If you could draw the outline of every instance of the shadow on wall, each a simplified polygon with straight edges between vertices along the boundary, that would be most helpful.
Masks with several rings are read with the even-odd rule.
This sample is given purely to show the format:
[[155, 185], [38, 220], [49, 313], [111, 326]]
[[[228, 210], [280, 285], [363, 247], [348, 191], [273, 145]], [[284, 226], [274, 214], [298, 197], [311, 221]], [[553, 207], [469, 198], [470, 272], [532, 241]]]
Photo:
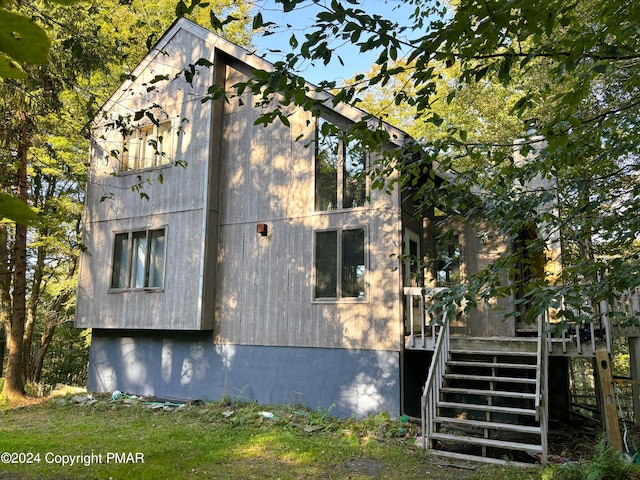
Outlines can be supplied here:
[[364, 417], [371, 413], [386, 411], [393, 415], [399, 415], [399, 352], [291, 347], [275, 347], [214, 344], [210, 333], [171, 333], [171, 339], [161, 335], [148, 336], [134, 335], [129, 332], [107, 332], [94, 332], [90, 360], [89, 391], [108, 393], [118, 390], [140, 395], [179, 399], [219, 400], [225, 397], [243, 401], [256, 401], [262, 404], [280, 404], [303, 405], [312, 409], [331, 409], [331, 415]]
[[131, 332], [115, 331], [94, 331], [90, 356], [89, 389], [98, 392], [110, 392], [117, 390], [148, 396], [168, 396], [187, 399], [204, 397], [207, 389], [214, 386], [206, 384], [217, 378], [211, 378], [211, 372], [216, 371], [222, 373], [225, 360], [229, 355], [211, 355], [208, 351], [213, 342], [211, 333], [191, 333], [171, 332], [171, 338], [161, 332], [146, 335]]

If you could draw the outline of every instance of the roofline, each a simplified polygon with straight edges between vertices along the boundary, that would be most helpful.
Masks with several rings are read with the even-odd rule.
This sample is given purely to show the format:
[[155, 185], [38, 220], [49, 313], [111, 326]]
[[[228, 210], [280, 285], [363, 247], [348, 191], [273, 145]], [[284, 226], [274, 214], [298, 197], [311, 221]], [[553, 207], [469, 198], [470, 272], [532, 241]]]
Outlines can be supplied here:
[[[119, 98], [135, 81], [140, 74], [154, 59], [180, 30], [184, 30], [212, 45], [211, 58], [206, 59], [213, 62], [216, 50], [219, 50], [243, 63], [253, 69], [271, 72], [275, 69], [273, 64], [257, 55], [227, 40], [205, 28], [185, 18], [180, 18], [175, 20], [153, 47], [130, 73], [130, 78], [122, 83], [109, 97], [98, 111], [94, 118], [94, 122], [103, 112], [111, 109], [117, 102], [114, 98]], [[305, 85], [309, 90], [308, 98], [322, 102], [325, 107], [355, 122], [359, 121], [369, 114], [358, 108], [347, 104], [341, 103], [336, 106], [333, 105], [334, 96], [327, 92], [318, 90], [317, 86], [305, 80]], [[390, 135], [391, 142], [399, 146], [403, 145], [411, 137], [406, 133], [382, 120], [383, 127]]]

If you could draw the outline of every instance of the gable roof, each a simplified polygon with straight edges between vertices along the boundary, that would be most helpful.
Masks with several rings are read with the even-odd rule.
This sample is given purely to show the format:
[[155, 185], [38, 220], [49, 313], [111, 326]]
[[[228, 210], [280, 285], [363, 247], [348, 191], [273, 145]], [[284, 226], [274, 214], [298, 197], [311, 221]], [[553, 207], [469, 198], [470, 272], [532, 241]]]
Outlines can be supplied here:
[[[132, 71], [127, 80], [121, 84], [105, 102], [96, 115], [95, 119], [100, 118], [101, 114], [110, 110], [116, 105], [123, 96], [135, 83], [138, 78], [156, 59], [178, 33], [182, 30], [187, 32], [211, 46], [211, 56], [207, 60], [213, 62], [217, 50], [240, 61], [252, 69], [270, 72], [274, 70], [274, 65], [255, 54], [233, 43], [185, 18], [179, 18], [171, 25], [151, 50], [138, 64]], [[317, 86], [306, 81], [310, 98], [320, 101], [327, 108], [354, 122], [361, 120], [368, 114], [362, 110], [346, 104], [333, 105], [334, 96], [327, 92], [319, 90]], [[402, 145], [409, 138], [408, 134], [383, 121], [380, 125], [389, 133], [391, 141], [397, 145]]]

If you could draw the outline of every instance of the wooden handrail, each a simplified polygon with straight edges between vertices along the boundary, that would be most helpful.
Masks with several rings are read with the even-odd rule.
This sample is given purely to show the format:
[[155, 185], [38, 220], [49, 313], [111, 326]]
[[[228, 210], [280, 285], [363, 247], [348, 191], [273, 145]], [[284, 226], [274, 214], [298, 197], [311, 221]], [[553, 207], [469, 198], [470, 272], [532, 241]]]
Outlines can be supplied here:
[[550, 329], [549, 313], [548, 311], [538, 317], [538, 333], [536, 386], [535, 405], [536, 417], [540, 424], [541, 440], [541, 463], [546, 465], [548, 450], [548, 337], [548, 333]]
[[422, 438], [423, 448], [426, 449], [429, 444], [429, 439], [433, 430], [433, 418], [435, 414], [440, 393], [441, 380], [446, 366], [446, 361], [449, 355], [450, 339], [450, 335], [449, 322], [447, 318], [448, 311], [445, 310], [442, 320], [442, 325], [438, 334], [432, 361], [427, 378], [421, 401]]

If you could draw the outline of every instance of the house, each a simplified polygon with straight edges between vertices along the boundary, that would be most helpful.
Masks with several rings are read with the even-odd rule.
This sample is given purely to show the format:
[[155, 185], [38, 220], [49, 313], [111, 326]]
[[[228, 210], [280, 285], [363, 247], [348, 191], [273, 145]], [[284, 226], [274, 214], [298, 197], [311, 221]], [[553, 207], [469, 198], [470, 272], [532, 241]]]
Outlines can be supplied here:
[[[333, 106], [329, 94], [311, 93], [324, 101], [319, 117], [291, 106], [288, 127], [277, 120], [265, 127], [254, 123], [263, 110], [248, 91], [220, 100], [205, 101], [215, 84], [232, 93], [234, 85], [251, 77], [254, 70], [271, 70], [271, 64], [187, 20], [179, 19], [104, 105], [95, 120], [84, 219], [84, 241], [78, 287], [76, 327], [92, 329], [88, 389], [97, 392], [124, 391], [163, 398], [214, 400], [224, 398], [306, 406], [340, 416], [362, 416], [381, 411], [418, 417], [435, 424], [463, 422], [451, 413], [472, 396], [498, 398], [482, 401], [482, 421], [469, 415], [468, 427], [488, 431], [499, 416], [526, 417], [527, 428], [500, 427], [535, 435], [538, 439], [515, 449], [545, 452], [547, 336], [522, 330], [513, 320], [502, 321], [496, 310], [482, 306], [461, 321], [431, 322], [423, 305], [434, 289], [461, 281], [512, 247], [497, 236], [486, 234], [486, 226], [444, 217], [435, 205], [426, 216], [415, 217], [410, 192], [375, 190], [363, 173], [377, 158], [359, 140], [346, 140], [324, 124], [345, 129], [365, 113], [345, 105]], [[577, 346], [568, 338], [559, 362], [560, 402], [569, 402], [565, 359]], [[401, 146], [411, 140], [402, 132], [385, 124], [392, 146]], [[423, 273], [412, 259], [448, 257]], [[477, 372], [490, 369], [491, 393], [482, 394]], [[449, 223], [455, 233], [442, 242], [437, 233], [442, 220]], [[461, 390], [470, 379], [464, 369], [471, 361], [476, 372], [472, 391]], [[525, 389], [509, 395], [495, 385], [524, 385]], [[493, 447], [485, 435], [473, 444], [484, 450]], [[430, 401], [438, 403], [439, 415], [426, 412]], [[447, 374], [454, 380], [447, 386], [441, 379]], [[426, 398], [434, 390], [440, 400]], [[513, 370], [527, 373], [518, 379]]]

